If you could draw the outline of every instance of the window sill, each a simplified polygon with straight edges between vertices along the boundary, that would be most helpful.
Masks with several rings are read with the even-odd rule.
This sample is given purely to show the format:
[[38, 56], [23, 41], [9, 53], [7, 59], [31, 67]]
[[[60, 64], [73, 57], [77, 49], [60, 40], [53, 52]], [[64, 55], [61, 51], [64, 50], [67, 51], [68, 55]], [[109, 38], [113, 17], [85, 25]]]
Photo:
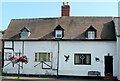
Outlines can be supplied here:
[[92, 65], [90, 64], [73, 64], [76, 65]]

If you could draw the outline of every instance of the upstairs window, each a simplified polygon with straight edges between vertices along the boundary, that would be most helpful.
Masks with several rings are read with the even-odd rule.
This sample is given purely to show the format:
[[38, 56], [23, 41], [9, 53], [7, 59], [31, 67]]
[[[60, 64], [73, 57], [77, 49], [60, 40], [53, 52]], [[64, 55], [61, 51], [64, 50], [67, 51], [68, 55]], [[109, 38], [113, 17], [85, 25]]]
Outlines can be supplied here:
[[64, 30], [59, 24], [54, 30], [54, 34], [55, 38], [60, 39], [64, 37]]
[[20, 37], [22, 38], [20, 39], [28, 39], [28, 38], [30, 34], [30, 32], [28, 28], [26, 27], [25, 27], [19, 31], [21, 31]]
[[57, 30], [56, 33], [55, 37], [58, 38], [62, 38], [62, 31], [61, 30]]
[[96, 34], [97, 32], [95, 28], [91, 25], [86, 31], [86, 37], [89, 39], [95, 39], [96, 38]]
[[88, 39], [95, 39], [95, 31], [88, 31]]

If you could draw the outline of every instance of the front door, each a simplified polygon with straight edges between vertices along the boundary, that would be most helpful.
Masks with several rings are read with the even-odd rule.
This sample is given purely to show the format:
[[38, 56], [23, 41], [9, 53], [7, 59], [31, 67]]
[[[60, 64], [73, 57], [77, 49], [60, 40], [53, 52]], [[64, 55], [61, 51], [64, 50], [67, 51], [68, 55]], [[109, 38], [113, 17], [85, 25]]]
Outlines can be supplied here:
[[109, 74], [113, 75], [113, 56], [105, 56], [105, 75], [109, 73]]

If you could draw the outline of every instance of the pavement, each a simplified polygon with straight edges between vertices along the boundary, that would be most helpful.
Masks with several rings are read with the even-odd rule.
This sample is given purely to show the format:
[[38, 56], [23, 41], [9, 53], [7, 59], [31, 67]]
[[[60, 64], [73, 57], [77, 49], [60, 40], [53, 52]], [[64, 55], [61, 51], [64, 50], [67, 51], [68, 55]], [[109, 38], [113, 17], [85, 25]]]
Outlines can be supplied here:
[[60, 79], [54, 78], [44, 78], [30, 77], [19, 77], [21, 78], [16, 77], [6, 76], [2, 76], [2, 80], [0, 81], [118, 81], [116, 80], [110, 80], [96, 79], [71, 79], [67, 78], [69, 79], [65, 78], [67, 79], [59, 78]]

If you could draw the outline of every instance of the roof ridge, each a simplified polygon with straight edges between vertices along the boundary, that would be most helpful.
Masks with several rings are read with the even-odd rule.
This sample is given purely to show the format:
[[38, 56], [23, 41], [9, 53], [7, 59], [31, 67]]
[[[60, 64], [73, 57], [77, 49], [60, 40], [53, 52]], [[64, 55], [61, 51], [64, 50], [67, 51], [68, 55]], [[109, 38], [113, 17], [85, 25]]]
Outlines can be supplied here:
[[46, 18], [48, 17], [44, 18], [27, 18], [15, 19], [11, 19], [14, 20], [30, 20], [43, 19], [57, 19], [61, 17], [52, 17]]
[[11, 19], [14, 20], [30, 20], [43, 19], [53, 19], [66, 18], [113, 18], [113, 16], [64, 16], [62, 17], [52, 17], [40, 18], [27, 18], [15, 19]]
[[82, 17], [87, 18], [112, 18], [113, 16], [71, 16], [69, 17], [73, 17], [77, 18], [78, 17], [78, 18]]

